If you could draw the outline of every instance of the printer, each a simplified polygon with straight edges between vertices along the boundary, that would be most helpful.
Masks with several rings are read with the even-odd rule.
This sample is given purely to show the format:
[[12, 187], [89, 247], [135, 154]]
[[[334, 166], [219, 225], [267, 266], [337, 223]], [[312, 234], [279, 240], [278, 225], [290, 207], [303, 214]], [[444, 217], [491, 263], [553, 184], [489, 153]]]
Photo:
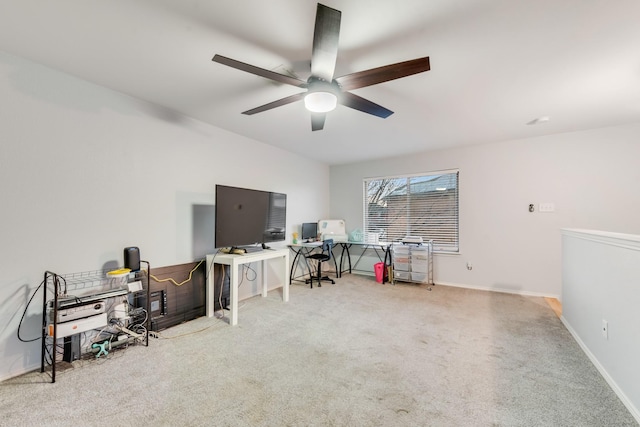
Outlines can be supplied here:
[[318, 221], [318, 232], [321, 236], [321, 240], [329, 239], [333, 239], [335, 243], [344, 243], [348, 242], [348, 235], [346, 232], [345, 224], [344, 220], [339, 220], [327, 219]]

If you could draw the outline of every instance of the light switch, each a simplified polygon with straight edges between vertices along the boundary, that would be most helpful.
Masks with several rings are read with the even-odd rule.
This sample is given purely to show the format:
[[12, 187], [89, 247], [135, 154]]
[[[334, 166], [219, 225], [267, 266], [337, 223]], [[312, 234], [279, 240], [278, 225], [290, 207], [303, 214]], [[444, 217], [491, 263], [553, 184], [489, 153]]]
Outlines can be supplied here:
[[555, 207], [554, 203], [540, 203], [539, 206], [539, 212], [544, 213], [556, 212], [555, 211]]

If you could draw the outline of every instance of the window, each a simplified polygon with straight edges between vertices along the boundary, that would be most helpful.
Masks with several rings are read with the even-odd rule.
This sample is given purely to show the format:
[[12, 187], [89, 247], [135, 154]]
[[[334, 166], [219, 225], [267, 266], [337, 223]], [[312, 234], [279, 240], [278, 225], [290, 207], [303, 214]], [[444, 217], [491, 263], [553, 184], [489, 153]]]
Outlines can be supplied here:
[[364, 210], [364, 235], [377, 237], [381, 241], [393, 242], [408, 236], [420, 236], [425, 241], [434, 240], [434, 251], [445, 252], [459, 252], [458, 170], [415, 175], [365, 179], [363, 196]]

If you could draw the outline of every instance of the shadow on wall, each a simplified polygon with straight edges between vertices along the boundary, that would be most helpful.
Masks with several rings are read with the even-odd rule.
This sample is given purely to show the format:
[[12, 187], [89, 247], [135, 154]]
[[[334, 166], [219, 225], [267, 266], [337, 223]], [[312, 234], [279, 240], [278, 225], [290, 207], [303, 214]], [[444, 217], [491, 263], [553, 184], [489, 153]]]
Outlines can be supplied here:
[[194, 204], [192, 207], [192, 251], [193, 259], [203, 259], [207, 254], [215, 253], [215, 243], [214, 239], [215, 227], [215, 205]]
[[125, 264], [121, 264], [117, 261], [115, 260], [111, 260], [106, 262], [105, 262], [102, 267], [103, 272], [104, 271], [108, 271], [115, 270], [120, 268]]
[[42, 283], [33, 290], [28, 284], [11, 283], [13, 284], [5, 284], [5, 288], [15, 288], [15, 292], [4, 299], [0, 304], [0, 313], [3, 313], [0, 332], [0, 338], [4, 343], [4, 352], [1, 357], [3, 365], [0, 375], [0, 381], [20, 374], [38, 367], [41, 360], [40, 351], [42, 316], [42, 307], [43, 287]]
[[6, 64], [13, 68], [9, 77], [14, 88], [22, 93], [51, 104], [86, 112], [98, 112], [104, 110], [111, 110], [126, 115], [139, 115], [144, 114], [165, 122], [174, 123], [185, 125], [189, 120], [184, 116], [166, 108], [133, 98], [129, 99], [129, 103], [123, 103], [121, 95], [99, 86], [99, 85], [78, 80], [66, 73], [47, 68], [41, 65], [29, 62], [23, 59], [0, 53], [0, 63]]
[[518, 294], [522, 294], [522, 286], [520, 285], [509, 283], [495, 283], [489, 287], [491, 291], [498, 292]]
[[[43, 305], [45, 287], [44, 278], [35, 289], [26, 283], [16, 282], [2, 285], [8, 289], [16, 288], [13, 293], [0, 302], [0, 326], [0, 339], [4, 344], [4, 351], [0, 358], [2, 362], [2, 369], [0, 373], [0, 381], [29, 371], [38, 368], [41, 363], [41, 344]], [[94, 291], [100, 290], [106, 285], [113, 285], [104, 280], [100, 280], [102, 288], [80, 287], [76, 284], [70, 284], [66, 291], [70, 294], [85, 295]], [[116, 260], [111, 260], [104, 263], [102, 267], [103, 272], [120, 268], [121, 264]], [[54, 287], [50, 281], [46, 289], [46, 301], [52, 300], [54, 296]], [[61, 288], [60, 293], [66, 290]], [[80, 275], [85, 274], [79, 271]]]

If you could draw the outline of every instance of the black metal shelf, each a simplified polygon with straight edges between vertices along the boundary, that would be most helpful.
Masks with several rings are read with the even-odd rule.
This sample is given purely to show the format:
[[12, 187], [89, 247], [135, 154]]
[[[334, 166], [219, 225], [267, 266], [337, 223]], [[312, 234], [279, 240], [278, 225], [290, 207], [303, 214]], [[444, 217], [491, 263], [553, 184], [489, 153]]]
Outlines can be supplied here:
[[[61, 345], [64, 349], [63, 359], [68, 355], [75, 340], [79, 340], [80, 334], [101, 328], [98, 334], [105, 332], [111, 333], [111, 338], [117, 336], [122, 339], [114, 340], [108, 339], [94, 345], [83, 354], [94, 354], [98, 357], [103, 354], [107, 354], [107, 348], [114, 348], [127, 344], [141, 343], [148, 347], [151, 321], [149, 302], [150, 298], [149, 277], [151, 273], [150, 264], [146, 261], [140, 261], [147, 264], [147, 271], [125, 272], [114, 274], [114, 269], [79, 272], [61, 275], [50, 271], [44, 272], [44, 280], [42, 306], [41, 367], [42, 374], [49, 366], [51, 374], [51, 382], [55, 383], [56, 373], [56, 364], [59, 358]], [[109, 318], [106, 306], [108, 301], [113, 307], [119, 297], [123, 297], [121, 304], [141, 309], [134, 313], [138, 322], [135, 327], [127, 323], [123, 325], [116, 317]], [[138, 281], [142, 284], [138, 290], [128, 288], [131, 284]], [[145, 307], [139, 307], [137, 301], [144, 301]], [[69, 320], [61, 321], [62, 316], [68, 316]], [[79, 357], [82, 349], [74, 355]], [[145, 294], [146, 298], [135, 298]], [[129, 326], [138, 330], [130, 330]], [[92, 312], [93, 307], [97, 312]]]

